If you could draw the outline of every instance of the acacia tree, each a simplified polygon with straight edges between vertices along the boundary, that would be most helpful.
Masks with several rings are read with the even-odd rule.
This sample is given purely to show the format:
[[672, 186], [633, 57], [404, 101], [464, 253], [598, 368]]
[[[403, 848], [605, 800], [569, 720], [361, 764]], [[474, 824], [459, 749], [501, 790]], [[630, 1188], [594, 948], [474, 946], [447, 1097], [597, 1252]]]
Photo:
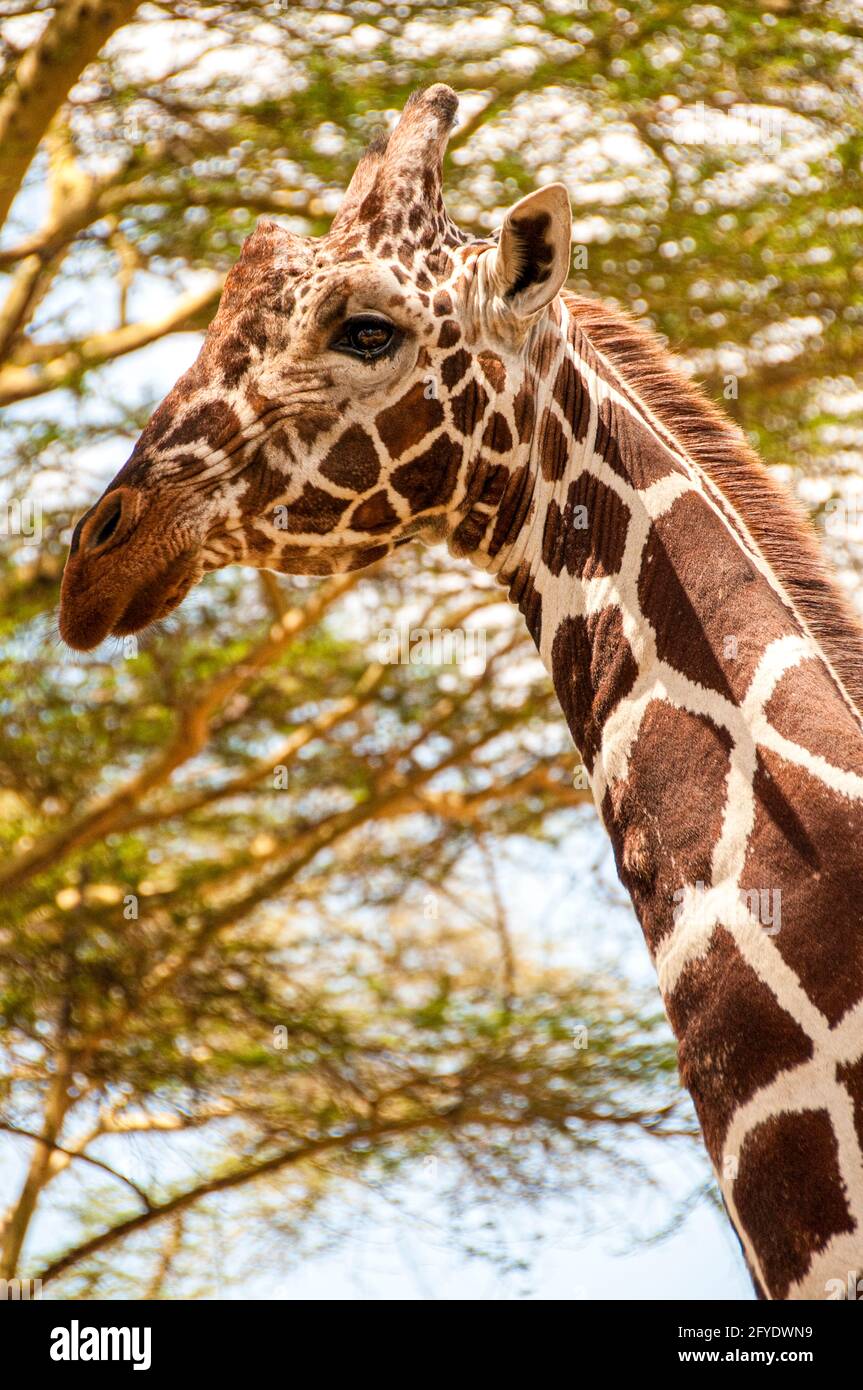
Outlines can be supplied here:
[[[41, 537], [7, 524], [0, 569], [4, 689], [0, 743], [3, 1074], [0, 1119], [12, 1170], [0, 1278], [27, 1271], [76, 1294], [211, 1292], [193, 1260], [208, 1224], [227, 1211], [282, 1259], [331, 1227], [346, 1184], [384, 1190], [436, 1153], [456, 1192], [527, 1197], [584, 1190], [645, 1155], [644, 1141], [686, 1137], [692, 1119], [673, 1082], [673, 1051], [654, 1007], [612, 976], [581, 977], [510, 923], [507, 859], [561, 843], [592, 814], [545, 677], [494, 587], [434, 552], [402, 552], [376, 574], [292, 584], [230, 572], [212, 576], [160, 633], [74, 662], [56, 643], [52, 614], [73, 508], [98, 496], [105, 449], [136, 434], [153, 403], [145, 350], [206, 327], [227, 268], [261, 212], [312, 235], [325, 231], [361, 148], [417, 84], [445, 79], [464, 95], [446, 172], [453, 214], [477, 233], [540, 178], [564, 177], [577, 207], [573, 286], [649, 314], [776, 463], [823, 505], [857, 467], [855, 373], [861, 342], [861, 18], [852, 4], [691, 5], [674, 3], [385, 4], [131, 3], [127, 0], [6, 1], [0, 33], [0, 402], [8, 407], [3, 459], [9, 504], [40, 503]], [[387, 661], [380, 634], [404, 626], [477, 636], [476, 662]], [[575, 918], [603, 891], [587, 865], [577, 865]]]
[[[31, 1221], [63, 1177], [63, 1239], [56, 1255], [28, 1265], [44, 1282], [65, 1274], [77, 1292], [117, 1287], [117, 1246], [131, 1240], [132, 1288], [160, 1286], [198, 1231], [194, 1213], [220, 1195], [247, 1187], [254, 1212], [279, 1198], [279, 1229], [294, 1231], [348, 1179], [390, 1185], [404, 1166], [437, 1151], [495, 1193], [553, 1191], [563, 1173], [590, 1182], [598, 1157], [624, 1162], [626, 1132], [662, 1138], [691, 1132], [672, 1083], [673, 1052], [655, 1016], [613, 980], [580, 980], [551, 962], [543, 966], [510, 928], [493, 870], [498, 846], [554, 836], [553, 818], [585, 796], [572, 787], [568, 759], [548, 726], [551, 698], [492, 591], [466, 598], [440, 575], [439, 593], [422, 616], [421, 629], [458, 630], [484, 609], [485, 659], [478, 670], [381, 663], [363, 629], [362, 599], [375, 604], [365, 621], [395, 626], [407, 603], [408, 565], [394, 565], [372, 585], [354, 575], [309, 587], [290, 608], [275, 583], [257, 594], [229, 576], [137, 654], [71, 664], [43, 641], [21, 655], [30, 621], [17, 627], [5, 650], [4, 832], [12, 852], [3, 871], [4, 1129], [31, 1156], [6, 1218], [5, 1277], [15, 1275]], [[176, 1136], [188, 1136], [191, 1173], [177, 1178]], [[501, 666], [522, 659], [524, 679], [499, 682]], [[478, 882], [490, 863], [491, 894]]]

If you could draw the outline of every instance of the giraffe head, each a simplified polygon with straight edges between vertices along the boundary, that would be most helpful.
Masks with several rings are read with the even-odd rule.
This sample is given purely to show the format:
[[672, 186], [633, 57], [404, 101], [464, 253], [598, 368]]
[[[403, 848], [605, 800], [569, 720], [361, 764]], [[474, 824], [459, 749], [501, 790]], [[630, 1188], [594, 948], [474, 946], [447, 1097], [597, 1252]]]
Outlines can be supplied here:
[[556, 297], [570, 268], [570, 210], [565, 189], [557, 183], [521, 199], [507, 214], [498, 239], [474, 241], [452, 224], [442, 199], [442, 158], [458, 104], [451, 89], [439, 84], [411, 96], [391, 137], [376, 142], [361, 160], [328, 235], [305, 239], [268, 220], [259, 225], [232, 269], [199, 357], [151, 417], [130, 458], [75, 530], [62, 584], [60, 627], [63, 638], [76, 649], [89, 650], [107, 635], [129, 635], [173, 610], [205, 572], [236, 562], [290, 573], [323, 574], [365, 567], [414, 535], [440, 540], [456, 532], [477, 504], [488, 510], [499, 502], [518, 439], [497, 406], [523, 389], [526, 343]]

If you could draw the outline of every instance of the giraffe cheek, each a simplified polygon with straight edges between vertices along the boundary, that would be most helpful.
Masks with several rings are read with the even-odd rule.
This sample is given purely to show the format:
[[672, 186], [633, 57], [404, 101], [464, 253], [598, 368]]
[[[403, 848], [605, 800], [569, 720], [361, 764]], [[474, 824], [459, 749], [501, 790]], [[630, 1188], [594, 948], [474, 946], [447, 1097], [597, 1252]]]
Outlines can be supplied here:
[[350, 517], [349, 526], [354, 530], [368, 532], [383, 532], [396, 527], [400, 519], [390, 502], [386, 491], [382, 489], [358, 505]]
[[464, 455], [463, 446], [444, 434], [420, 455], [396, 468], [392, 475], [392, 484], [396, 492], [406, 499], [414, 516], [444, 506], [449, 503], [454, 493]]
[[398, 460], [409, 450], [431, 435], [442, 425], [444, 418], [444, 409], [437, 395], [436, 379], [429, 369], [428, 374], [423, 376], [393, 405], [378, 413], [375, 422], [380, 439], [389, 457]]

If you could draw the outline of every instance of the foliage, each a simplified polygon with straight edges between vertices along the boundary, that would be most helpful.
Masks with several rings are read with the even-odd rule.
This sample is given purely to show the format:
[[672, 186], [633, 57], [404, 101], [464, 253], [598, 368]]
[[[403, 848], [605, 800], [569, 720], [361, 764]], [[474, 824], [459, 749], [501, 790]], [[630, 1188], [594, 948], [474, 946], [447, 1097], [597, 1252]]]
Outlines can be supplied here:
[[[536, 863], [592, 814], [571, 782], [574, 756], [527, 638], [487, 581], [435, 552], [402, 552], [379, 573], [311, 584], [231, 572], [211, 577], [170, 623], [135, 646], [73, 660], [54, 637], [53, 609], [73, 512], [94, 499], [166, 384], [163, 350], [184, 366], [215, 307], [224, 274], [261, 213], [313, 235], [325, 231], [360, 150], [420, 83], [444, 79], [462, 94], [462, 118], [447, 160], [448, 201], [457, 220], [480, 234], [537, 181], [564, 178], [576, 208], [573, 286], [647, 316], [757, 441], [765, 457], [816, 506], [849, 487], [859, 469], [862, 294], [863, 13], [851, 0], [721, 5], [562, 0], [504, 4], [261, 3], [115, 0], [98, 36], [71, 1], [5, 0], [0, 30], [0, 402], [8, 407], [2, 458], [7, 499], [38, 498], [42, 533], [3, 536], [0, 976], [5, 1080], [0, 1085], [0, 1121], [22, 1169], [11, 1190], [2, 1271], [40, 1272], [76, 1294], [213, 1292], [193, 1260], [208, 1222], [227, 1212], [278, 1262], [324, 1238], [349, 1187], [388, 1191], [436, 1155], [456, 1197], [581, 1192], [644, 1160], [645, 1144], [689, 1132], [667, 1033], [648, 1002], [612, 974], [586, 976], [541, 950], [535, 929], [510, 929], [508, 861], [527, 845]], [[420, 629], [476, 627], [486, 640], [485, 666], [382, 663], [379, 633], [408, 623]], [[853, 583], [857, 558], [847, 536], [832, 543]], [[585, 864], [580, 892], [601, 891]]]

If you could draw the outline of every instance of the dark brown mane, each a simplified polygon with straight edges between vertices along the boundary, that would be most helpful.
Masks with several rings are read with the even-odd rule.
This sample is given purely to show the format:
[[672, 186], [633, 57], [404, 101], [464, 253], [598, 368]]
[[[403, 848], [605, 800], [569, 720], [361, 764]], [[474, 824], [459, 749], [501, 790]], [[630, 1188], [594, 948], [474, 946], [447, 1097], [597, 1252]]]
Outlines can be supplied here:
[[664, 426], [703, 467], [740, 516], [840, 678], [859, 712], [863, 712], [863, 629], [825, 562], [809, 519], [797, 502], [776, 484], [737, 426], [694, 384], [668, 362], [668, 355], [652, 332], [624, 314], [601, 303], [565, 293], [567, 309], [587, 338], [619, 371]]

